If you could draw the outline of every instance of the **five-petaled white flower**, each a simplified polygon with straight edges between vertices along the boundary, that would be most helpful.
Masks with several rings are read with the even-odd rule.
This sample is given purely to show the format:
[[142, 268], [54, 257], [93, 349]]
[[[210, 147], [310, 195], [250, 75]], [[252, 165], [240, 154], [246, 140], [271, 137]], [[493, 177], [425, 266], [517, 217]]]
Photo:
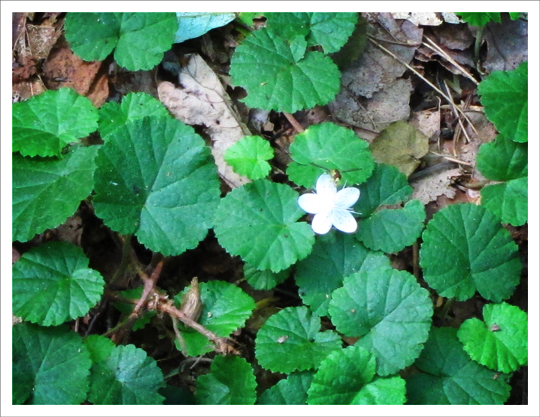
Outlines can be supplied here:
[[335, 183], [330, 175], [326, 174], [322, 174], [318, 179], [316, 185], [316, 193], [312, 193], [304, 194], [299, 197], [298, 203], [301, 208], [308, 213], [315, 214], [311, 224], [314, 232], [321, 235], [328, 233], [332, 226], [343, 232], [350, 233], [354, 233], [357, 229], [357, 223], [351, 213], [351, 208], [356, 202], [360, 195], [360, 190], [353, 187], [347, 187], [337, 191]]

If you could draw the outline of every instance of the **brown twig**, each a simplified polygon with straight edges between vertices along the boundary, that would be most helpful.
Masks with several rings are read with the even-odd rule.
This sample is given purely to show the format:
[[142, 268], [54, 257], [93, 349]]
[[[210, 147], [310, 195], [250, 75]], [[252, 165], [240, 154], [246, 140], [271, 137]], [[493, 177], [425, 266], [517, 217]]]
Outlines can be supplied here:
[[[451, 105], [452, 109], [452, 111], [457, 119], [462, 132], [465, 136], [468, 144], [471, 140], [464, 126], [460, 116], [457, 111], [457, 107], [456, 107], [454, 102], [452, 100], [449, 104]], [[450, 98], [451, 96], [450, 90], [447, 84], [446, 80], [444, 80], [444, 85], [448, 94]], [[454, 152], [456, 148], [455, 144], [454, 143]]]
[[304, 129], [300, 124], [294, 117], [292, 114], [286, 112], [282, 112], [289, 122], [293, 126], [297, 133], [301, 133], [304, 132]]

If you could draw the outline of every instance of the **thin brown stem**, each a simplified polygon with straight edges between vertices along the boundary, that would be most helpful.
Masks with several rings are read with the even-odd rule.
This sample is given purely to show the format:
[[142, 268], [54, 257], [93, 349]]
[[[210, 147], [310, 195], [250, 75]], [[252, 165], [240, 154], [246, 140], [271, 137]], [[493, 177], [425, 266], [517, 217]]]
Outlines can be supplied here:
[[283, 112], [284, 115], [294, 128], [298, 134], [304, 132], [304, 129], [300, 124], [294, 117], [292, 114], [285, 112]]

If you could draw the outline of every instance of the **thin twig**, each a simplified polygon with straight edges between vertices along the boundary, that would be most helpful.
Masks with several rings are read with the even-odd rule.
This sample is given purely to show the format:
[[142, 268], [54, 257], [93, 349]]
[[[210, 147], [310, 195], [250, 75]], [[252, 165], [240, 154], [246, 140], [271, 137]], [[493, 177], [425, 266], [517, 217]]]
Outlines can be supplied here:
[[393, 41], [376, 37], [372, 35], [368, 34], [368, 37], [378, 41], [387, 43], [397, 45], [408, 47], [417, 47], [421, 46], [421, 43], [410, 43], [410, 40], [406, 40], [408, 41], [406, 42]]
[[[467, 143], [471, 142], [471, 139], [470, 139], [466, 130], [463, 124], [460, 116], [457, 111], [457, 109], [454, 102], [452, 101], [451, 100], [450, 104], [455, 117], [456, 117], [461, 128], [467, 140]], [[446, 80], [443, 81], [448, 95], [451, 97], [450, 89], [449, 88], [446, 82]], [[454, 144], [454, 149], [455, 151], [456, 147]]]
[[448, 160], [459, 164], [468, 166], [472, 167], [473, 165], [469, 163], [452, 157], [441, 154], [436, 153], [432, 151], [429, 152], [432, 154], [441, 157]]
[[282, 112], [287, 119], [291, 124], [293, 126], [297, 133], [301, 133], [304, 132], [304, 129], [300, 124], [294, 117], [292, 114], [286, 112]]

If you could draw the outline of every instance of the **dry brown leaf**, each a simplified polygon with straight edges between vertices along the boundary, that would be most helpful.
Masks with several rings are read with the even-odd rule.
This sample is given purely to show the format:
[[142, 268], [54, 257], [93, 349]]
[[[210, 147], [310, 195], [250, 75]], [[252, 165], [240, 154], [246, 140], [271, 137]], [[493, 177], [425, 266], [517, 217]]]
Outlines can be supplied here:
[[396, 12], [391, 15], [396, 19], [400, 19], [407, 20], [416, 25], [433, 26], [437, 26], [442, 25], [443, 21], [436, 13], [432, 12]]
[[161, 82], [158, 86], [158, 95], [160, 100], [176, 118], [189, 125], [206, 125], [205, 131], [213, 141], [212, 152], [218, 167], [219, 174], [232, 189], [250, 182], [249, 178], [236, 174], [224, 160], [224, 154], [226, 150], [244, 136], [251, 134], [247, 128], [241, 121], [221, 83], [218, 77], [198, 54], [186, 55], [189, 60], [188, 65], [182, 68], [179, 75], [179, 81], [183, 88], [176, 88], [171, 82]]
[[422, 178], [415, 181], [410, 184], [413, 188], [411, 199], [418, 199], [425, 205], [443, 195], [450, 199], [455, 199], [456, 189], [451, 186], [452, 179], [461, 175], [461, 170], [458, 168], [453, 168], [431, 175]]

